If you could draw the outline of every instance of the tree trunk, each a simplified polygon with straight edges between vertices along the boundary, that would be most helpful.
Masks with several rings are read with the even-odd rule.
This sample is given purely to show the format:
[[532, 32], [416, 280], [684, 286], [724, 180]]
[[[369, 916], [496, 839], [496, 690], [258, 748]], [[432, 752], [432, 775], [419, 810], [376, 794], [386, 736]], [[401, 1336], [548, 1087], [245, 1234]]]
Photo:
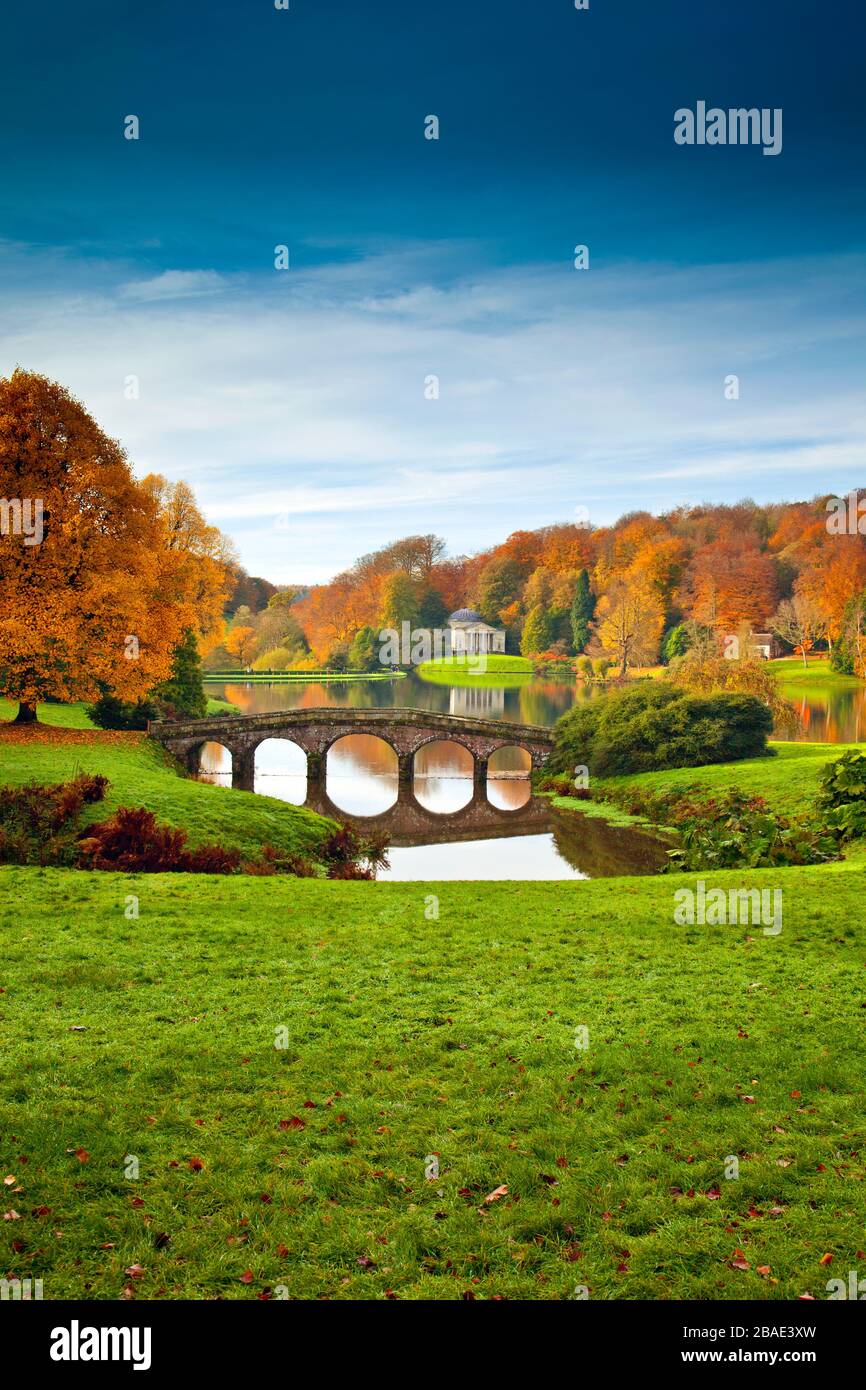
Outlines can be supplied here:
[[36, 705], [21, 700], [19, 707], [14, 723], [19, 724], [29, 724], [37, 722], [37, 714]]

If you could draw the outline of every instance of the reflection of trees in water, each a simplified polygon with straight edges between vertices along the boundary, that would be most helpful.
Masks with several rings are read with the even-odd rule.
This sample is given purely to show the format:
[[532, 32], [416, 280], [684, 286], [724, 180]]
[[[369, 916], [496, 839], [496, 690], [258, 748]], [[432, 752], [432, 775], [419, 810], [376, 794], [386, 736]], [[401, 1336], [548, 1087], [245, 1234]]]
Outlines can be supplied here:
[[667, 861], [666, 846], [650, 836], [630, 827], [614, 827], [601, 819], [566, 810], [553, 808], [551, 814], [551, 827], [557, 852], [573, 867], [593, 878], [621, 875], [651, 874], [658, 871]]
[[398, 764], [397, 754], [384, 740], [373, 735], [361, 734], [352, 734], [339, 739], [328, 750], [327, 775], [340, 777], [353, 776], [396, 776]]
[[804, 690], [802, 686], [782, 684], [781, 692], [797, 710], [801, 718], [801, 726], [795, 735], [795, 740], [816, 742], [845, 743], [861, 741], [866, 722], [866, 687], [855, 686], [832, 689], [811, 686]]

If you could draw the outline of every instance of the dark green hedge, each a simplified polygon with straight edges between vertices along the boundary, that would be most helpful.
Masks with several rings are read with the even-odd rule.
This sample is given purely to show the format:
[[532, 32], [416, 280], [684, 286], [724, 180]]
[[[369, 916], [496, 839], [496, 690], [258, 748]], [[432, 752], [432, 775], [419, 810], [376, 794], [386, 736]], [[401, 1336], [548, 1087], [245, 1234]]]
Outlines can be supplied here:
[[647, 681], [570, 710], [556, 725], [556, 746], [548, 766], [553, 772], [568, 772], [584, 764], [593, 775], [606, 776], [739, 760], [767, 753], [767, 739], [772, 730], [772, 713], [756, 696], [733, 693], [695, 695], [661, 682]]

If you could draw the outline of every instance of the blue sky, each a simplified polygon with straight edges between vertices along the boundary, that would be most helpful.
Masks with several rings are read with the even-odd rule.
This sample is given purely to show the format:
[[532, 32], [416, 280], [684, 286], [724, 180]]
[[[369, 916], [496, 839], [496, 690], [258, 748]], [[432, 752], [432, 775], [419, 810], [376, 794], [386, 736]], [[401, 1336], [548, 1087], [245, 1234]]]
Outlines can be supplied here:
[[[234, 536], [248, 569], [279, 581], [322, 581], [364, 552], [410, 531], [436, 529], [455, 553], [480, 549], [516, 529], [585, 515], [601, 524], [628, 510], [716, 500], [790, 498], [863, 485], [866, 177], [862, 80], [866, 11], [853, 1], [707, 4], [594, 0], [580, 13], [570, 0], [440, 0], [435, 6], [295, 0], [282, 12], [269, 1], [62, 5], [54, 0], [6, 16], [7, 64], [0, 99], [0, 371], [19, 363], [63, 379], [126, 446], [137, 470], [189, 478], [210, 516]], [[711, 105], [783, 108], [783, 153], [771, 159], [755, 147], [678, 147], [672, 138], [676, 108]], [[590, 246], [590, 270], [573, 269], [574, 244]], [[274, 245], [289, 245], [291, 270], [273, 269]], [[140, 117], [140, 140], [123, 139], [123, 118]], [[424, 140], [426, 115], [440, 117], [440, 140]], [[439, 376], [439, 400], [424, 399], [425, 377]], [[740, 377], [739, 400], [724, 398], [727, 375]], [[140, 398], [126, 399], [123, 383], [136, 376]]]

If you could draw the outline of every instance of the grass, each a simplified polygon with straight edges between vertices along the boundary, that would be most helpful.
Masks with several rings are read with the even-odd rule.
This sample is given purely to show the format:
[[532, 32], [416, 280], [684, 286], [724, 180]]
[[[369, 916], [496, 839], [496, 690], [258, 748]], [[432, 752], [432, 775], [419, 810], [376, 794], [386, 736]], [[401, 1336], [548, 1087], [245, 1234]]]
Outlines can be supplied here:
[[820, 773], [827, 762], [850, 750], [862, 751], [861, 744], [844, 744], [776, 742], [770, 744], [773, 756], [736, 762], [629, 775], [604, 780], [612, 786], [638, 786], [660, 793], [690, 785], [709, 795], [722, 794], [735, 786], [747, 794], [763, 796], [772, 808], [780, 813], [795, 814], [810, 810], [818, 791]]
[[[0, 867], [0, 1167], [5, 1178], [1, 1273], [43, 1279], [45, 1299], [291, 1298], [345, 1300], [571, 1299], [580, 1285], [595, 1299], [787, 1299], [825, 1296], [827, 1278], [859, 1265], [866, 1211], [863, 1133], [862, 974], [866, 961], [862, 860], [813, 868], [701, 874], [708, 886], [783, 889], [783, 933], [767, 938], [758, 926], [676, 926], [673, 895], [696, 877], [607, 879], [575, 883], [346, 883], [270, 878], [98, 874]], [[324, 822], [284, 803], [181, 779], [143, 736], [89, 731], [75, 706], [39, 710], [65, 729], [0, 729], [0, 781], [61, 780], [80, 768], [109, 774], [113, 803], [146, 804], [198, 840], [249, 845], [281, 835], [320, 835]], [[784, 743], [777, 757], [625, 779], [758, 790], [781, 809], [806, 806], [823, 763], [844, 747]]]
[[468, 662], [463, 657], [445, 657], [422, 663], [416, 668], [416, 674], [427, 683], [478, 688], [512, 689], [523, 688], [533, 673], [533, 664], [528, 658], [499, 654], [490, 654], [485, 657], [486, 666], [483, 672], [478, 671], [477, 660]]
[[528, 658], [520, 656], [495, 653], [489, 653], [467, 658], [461, 655], [436, 658], [420, 664], [417, 668], [418, 674], [427, 675], [452, 672], [465, 676], [483, 675], [498, 672], [516, 674], [533, 673], [533, 662]]
[[183, 777], [164, 750], [142, 734], [93, 730], [79, 706], [45, 706], [39, 706], [39, 717], [46, 727], [0, 725], [0, 784], [17, 785], [29, 781], [53, 783], [69, 780], [79, 772], [100, 773], [110, 778], [105, 800], [85, 809], [82, 823], [106, 819], [119, 806], [145, 806], [162, 822], [186, 829], [191, 846], [216, 842], [256, 856], [263, 843], [315, 858], [316, 850], [334, 829], [334, 823], [312, 812], [266, 796], [223, 788]]
[[785, 684], [814, 684], [821, 687], [861, 687], [865, 683], [857, 677], [841, 674], [834, 671], [826, 659], [808, 659], [805, 669], [801, 657], [774, 659], [768, 664], [772, 674]]
[[240, 713], [239, 708], [232, 703], [223, 699], [212, 697], [207, 697], [207, 715], [214, 715]]
[[[807, 1291], [822, 1299], [828, 1276], [858, 1266], [866, 1212], [862, 1123], [862, 972], [866, 959], [862, 874], [843, 866], [784, 871], [784, 932], [773, 939], [747, 927], [675, 927], [671, 881], [626, 879], [562, 884], [357, 884], [0, 870], [0, 1037], [6, 1062], [0, 1080], [0, 1151], [7, 1206], [22, 1217], [2, 1225], [4, 1273], [43, 1278], [45, 1298], [255, 1298], [270, 1290], [293, 1298], [566, 1300], [583, 1284], [594, 1299], [792, 1299]], [[777, 887], [780, 874], [750, 873], [749, 885]], [[741, 874], [705, 875], [714, 884], [740, 886]], [[431, 892], [438, 900], [438, 921], [425, 918]], [[138, 898], [138, 920], [124, 915], [130, 894]], [[588, 1028], [588, 1051], [574, 1046], [580, 1026]], [[428, 1181], [430, 1155], [438, 1155], [439, 1177]]]

